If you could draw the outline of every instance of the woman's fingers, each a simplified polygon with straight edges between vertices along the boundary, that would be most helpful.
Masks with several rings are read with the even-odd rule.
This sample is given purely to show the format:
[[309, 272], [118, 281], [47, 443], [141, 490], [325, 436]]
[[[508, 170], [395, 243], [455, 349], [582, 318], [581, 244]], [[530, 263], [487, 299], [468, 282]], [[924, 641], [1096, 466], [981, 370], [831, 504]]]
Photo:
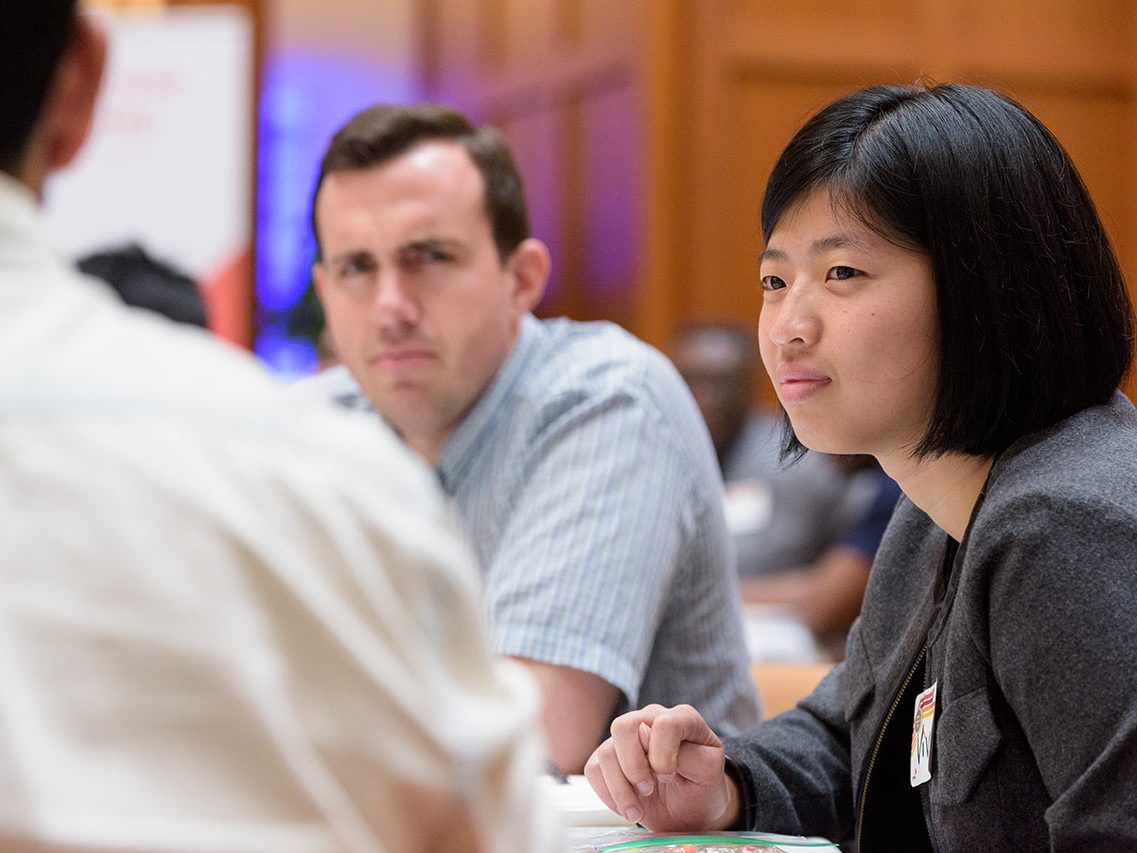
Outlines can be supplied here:
[[721, 742], [695, 709], [688, 705], [680, 705], [656, 716], [652, 724], [648, 752], [648, 761], [660, 784], [669, 784], [677, 774], [704, 785], [716, 775], [715, 761], [722, 762], [713, 750], [721, 750]]
[[[643, 822], [657, 828], [683, 828], [688, 823], [697, 824], [708, 810], [719, 806], [723, 775], [723, 756], [721, 742], [698, 713], [688, 705], [669, 709], [656, 705], [618, 717], [611, 726], [612, 736], [595, 751], [585, 766], [585, 775], [600, 798], [609, 808], [633, 822]], [[687, 782], [679, 789], [664, 789], [678, 776]]]
[[612, 810], [634, 822], [639, 822], [643, 815], [643, 807], [638, 792], [646, 791], [645, 796], [655, 789], [654, 778], [648, 765], [646, 744], [641, 744], [638, 727], [650, 725], [650, 721], [665, 710], [662, 706], [654, 705], [618, 717], [611, 725], [612, 736], [597, 749], [585, 764], [585, 776], [605, 804]]
[[620, 810], [611, 795], [602, 769], [605, 764], [615, 762], [614, 751], [611, 746], [611, 738], [601, 744], [593, 753], [587, 761], [584, 767], [584, 775], [599, 798], [611, 811], [619, 813]]
[[641, 796], [648, 796], [655, 790], [655, 778], [648, 761], [648, 751], [641, 730], [645, 729], [650, 733], [651, 720], [656, 716], [656, 710], [663, 712], [663, 708], [658, 706], [650, 707], [642, 713], [626, 714], [616, 719], [611, 726], [614, 753], [621, 772], [632, 788]]

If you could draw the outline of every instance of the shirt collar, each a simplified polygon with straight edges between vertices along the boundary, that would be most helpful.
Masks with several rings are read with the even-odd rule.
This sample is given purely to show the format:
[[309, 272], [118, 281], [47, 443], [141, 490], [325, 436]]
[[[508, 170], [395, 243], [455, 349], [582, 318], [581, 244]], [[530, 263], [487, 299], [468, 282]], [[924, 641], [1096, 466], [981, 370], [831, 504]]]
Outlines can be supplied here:
[[469, 466], [477, 449], [484, 443], [499, 411], [510, 394], [536, 349], [544, 331], [539, 320], [527, 313], [522, 319], [517, 341], [512, 351], [484, 391], [444, 444], [440, 452], [436, 472], [445, 491], [452, 495]]
[[34, 193], [25, 185], [6, 173], [0, 172], [0, 234], [4, 256], [31, 257], [49, 249], [49, 244], [42, 234], [38, 201]]

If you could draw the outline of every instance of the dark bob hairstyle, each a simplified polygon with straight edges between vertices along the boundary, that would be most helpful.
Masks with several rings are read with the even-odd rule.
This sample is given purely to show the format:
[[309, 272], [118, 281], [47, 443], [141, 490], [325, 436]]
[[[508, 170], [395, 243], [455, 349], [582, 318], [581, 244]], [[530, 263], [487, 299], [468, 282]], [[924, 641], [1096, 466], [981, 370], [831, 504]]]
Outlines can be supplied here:
[[914, 454], [924, 456], [955, 452], [988, 456], [997, 454], [1021, 436], [1052, 425], [1086, 407], [1107, 402], [1126, 374], [1133, 356], [1133, 314], [1120, 268], [1092, 201], [1071, 160], [1052, 134], [1018, 103], [984, 88], [953, 84], [928, 87], [882, 86], [858, 91], [825, 107], [795, 135], [773, 168], [762, 203], [761, 228], [767, 241], [785, 211], [815, 189], [827, 189], [835, 205], [894, 243], [921, 251], [930, 256], [936, 285], [940, 341], [938, 390], [929, 426]]

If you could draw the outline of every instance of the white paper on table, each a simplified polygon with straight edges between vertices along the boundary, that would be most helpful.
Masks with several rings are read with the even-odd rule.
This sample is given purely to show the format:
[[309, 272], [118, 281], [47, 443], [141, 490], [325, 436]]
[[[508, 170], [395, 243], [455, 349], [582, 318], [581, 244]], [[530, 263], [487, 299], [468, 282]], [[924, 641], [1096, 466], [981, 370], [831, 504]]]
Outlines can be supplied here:
[[610, 810], [600, 799], [583, 775], [571, 775], [565, 783], [560, 782], [547, 775], [538, 778], [544, 798], [560, 816], [563, 826], [611, 827], [615, 826], [626, 827], [635, 825]]

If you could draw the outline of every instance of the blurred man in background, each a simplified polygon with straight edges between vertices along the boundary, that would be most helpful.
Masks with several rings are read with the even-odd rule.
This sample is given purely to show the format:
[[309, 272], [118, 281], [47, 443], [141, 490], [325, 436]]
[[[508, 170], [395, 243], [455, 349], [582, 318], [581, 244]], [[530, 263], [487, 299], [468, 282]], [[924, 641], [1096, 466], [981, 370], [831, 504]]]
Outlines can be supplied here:
[[689, 386], [711, 434], [724, 479], [726, 517], [735, 543], [743, 598], [749, 603], [785, 605], [812, 633], [826, 655], [840, 657], [845, 633], [858, 613], [875, 551], [898, 495], [898, 489], [871, 458], [846, 459], [809, 452], [790, 465], [782, 461], [783, 419], [756, 411], [753, 404], [760, 365], [755, 337], [744, 327], [721, 320], [685, 324], [674, 334], [669, 349], [673, 362]]
[[761, 413], [754, 408], [755, 386], [760, 371], [756, 342], [751, 332], [732, 323], [707, 321], [687, 324], [676, 332], [669, 347], [671, 358], [690, 388], [712, 438], [726, 488], [726, 514], [737, 549], [739, 575], [744, 579], [773, 573], [814, 561], [864, 510], [872, 498], [854, 489], [844, 470], [823, 454], [808, 453], [791, 466], [781, 460], [782, 419], [773, 413]]
[[72, 0], [38, 0], [0, 5], [0, 426], [0, 489], [4, 496], [0, 576], [0, 848], [5, 850], [194, 851], [524, 851], [552, 849], [542, 813], [533, 805], [532, 778], [539, 768], [535, 691], [525, 675], [491, 658], [480, 630], [472, 565], [431, 478], [390, 434], [368, 420], [298, 402], [268, 379], [254, 362], [203, 334], [124, 307], [107, 289], [76, 273], [46, 243], [37, 208], [46, 176], [74, 158], [89, 129], [105, 55], [104, 37]]
[[547, 248], [530, 236], [520, 176], [502, 137], [446, 108], [425, 105], [408, 108], [378, 106], [356, 115], [336, 135], [325, 155], [312, 209], [319, 252], [314, 278], [344, 368], [334, 368], [317, 379], [327, 393], [349, 406], [369, 402], [430, 465], [455, 501], [485, 568], [485, 593], [495, 651], [522, 661], [541, 686], [551, 758], [567, 770], [579, 770], [618, 712], [652, 702], [690, 702], [722, 733], [742, 730], [757, 720], [756, 697], [750, 680], [713, 451], [687, 389], [664, 357], [612, 324], [538, 320], [530, 314], [542, 295], [551, 265]]
[[832, 660], [843, 660], [847, 634], [860, 611], [873, 561], [900, 495], [899, 485], [886, 474], [872, 456], [831, 456], [834, 463], [854, 481], [853, 486], [870, 497], [869, 505], [811, 562], [789, 567], [776, 573], [742, 579], [741, 588], [744, 601], [753, 604], [780, 605], [811, 631], [820, 653]]

